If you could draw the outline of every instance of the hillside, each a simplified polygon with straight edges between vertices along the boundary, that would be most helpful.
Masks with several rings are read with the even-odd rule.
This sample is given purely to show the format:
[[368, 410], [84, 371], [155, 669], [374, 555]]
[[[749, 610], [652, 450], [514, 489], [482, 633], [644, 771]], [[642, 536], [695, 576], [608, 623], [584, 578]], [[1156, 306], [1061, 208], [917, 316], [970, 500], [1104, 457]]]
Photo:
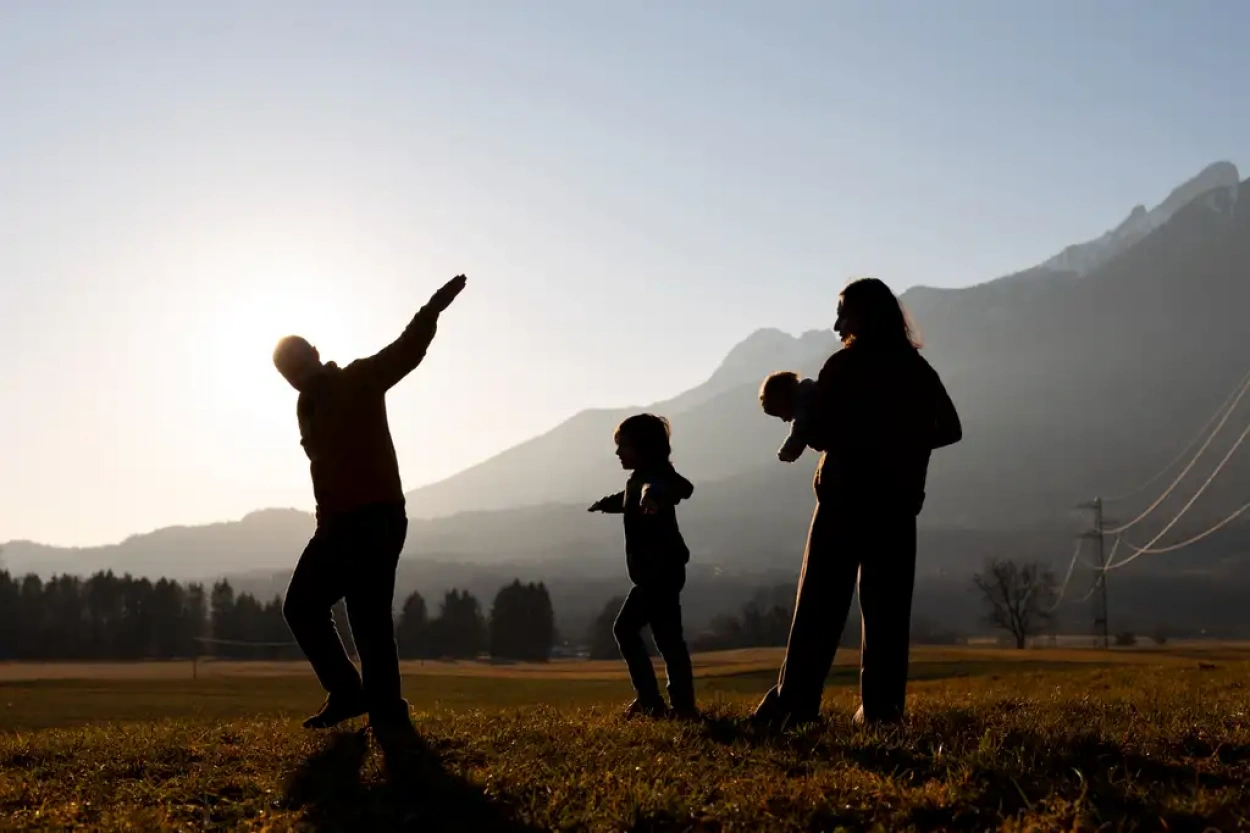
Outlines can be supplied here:
[[[1070, 509], [1076, 501], [1132, 489], [1180, 451], [1250, 366], [1250, 338], [1243, 311], [1250, 306], [1250, 182], [1206, 191], [1179, 207], [1169, 204], [1166, 221], [1086, 275], [1038, 268], [955, 291], [916, 288], [903, 295], [926, 341], [926, 354], [946, 380], [965, 422], [965, 442], [935, 456], [924, 516], [927, 562], [934, 569], [965, 570], [985, 553], [973, 532], [1001, 548], [1056, 556], [1082, 522]], [[701, 563], [771, 567], [779, 552], [798, 553], [811, 504], [812, 454], [792, 466], [779, 465], [773, 456], [786, 428], [760, 413], [755, 394], [763, 374], [785, 366], [812, 373], [836, 346], [832, 331], [815, 331], [796, 338], [765, 328], [735, 347], [703, 385], [650, 407], [673, 418], [678, 466], [697, 484], [695, 498], [682, 509], [683, 526]], [[576, 571], [597, 571], [619, 551], [619, 527], [582, 511], [589, 501], [618, 487], [622, 475], [607, 447], [612, 428], [629, 410], [590, 410], [457, 476], [410, 493], [409, 556], [481, 563], [561, 563]], [[291, 511], [265, 511], [233, 524], [162, 530], [109, 547], [65, 551], [16, 541], [5, 546], [4, 560], [15, 569], [82, 571], [103, 568], [190, 577], [287, 567], [312, 530], [309, 516]], [[1178, 536], [1194, 532], [1240, 505], [1250, 482], [1244, 456], [1238, 458], [1174, 532]], [[1180, 494], [1202, 481], [1250, 415], [1250, 397], [1222, 435]], [[1238, 524], [1197, 552], [1203, 565], [1217, 562], [1248, 537]], [[1133, 516], [1155, 493], [1147, 492], [1108, 511]], [[1165, 558], [1149, 560], [1160, 568], [1196, 562]], [[1156, 517], [1169, 518], [1178, 502], [1163, 504]]]
[[1066, 247], [1062, 252], [1041, 264], [1041, 269], [1083, 275], [1094, 271], [1168, 221], [1182, 208], [1197, 197], [1215, 189], [1236, 187], [1239, 182], [1239, 172], [1235, 165], [1225, 160], [1210, 165], [1193, 178], [1178, 186], [1160, 203], [1151, 209], [1138, 204], [1119, 225], [1091, 241]]
[[838, 344], [833, 330], [813, 331], [796, 338], [774, 329], [761, 329], [732, 349], [708, 381], [671, 399], [635, 408], [583, 411], [547, 433], [512, 448], [449, 479], [408, 493], [411, 514], [415, 517], [434, 518], [458, 512], [492, 510], [552, 502], [587, 502], [615, 488], [621, 472], [611, 452], [611, 438], [614, 427], [630, 414], [645, 409], [667, 416], [673, 423], [677, 465], [701, 482], [729, 477], [769, 462], [786, 429], [760, 412], [755, 394], [764, 375], [779, 368], [794, 368], [813, 374]]
[[[1041, 267], [961, 290], [915, 288], [902, 296], [927, 342], [926, 354], [946, 379], [966, 423], [966, 442], [935, 460], [931, 501], [923, 519], [928, 526], [1012, 528], [1054, 522], [1074, 500], [1130, 488], [1178, 450], [1222, 400], [1250, 363], [1242, 311], [1250, 299], [1250, 208], [1246, 185], [1225, 186], [1231, 166], [1217, 164], [1176, 190], [1152, 216], [1161, 224], [1085, 275]], [[735, 350], [707, 384], [676, 399], [647, 406], [673, 418], [677, 464], [698, 484], [736, 477], [768, 466], [785, 428], [760, 414], [754, 393], [764, 373], [786, 366], [812, 372], [836, 345], [830, 332], [809, 333], [798, 340], [762, 330]], [[584, 499], [611, 487], [620, 478], [603, 440], [628, 410], [585, 412], [547, 433], [449, 479], [410, 493], [413, 514], [423, 516]], [[1222, 183], [1180, 206], [1175, 203], [1211, 182]], [[774, 465], [775, 489], [794, 474]]]

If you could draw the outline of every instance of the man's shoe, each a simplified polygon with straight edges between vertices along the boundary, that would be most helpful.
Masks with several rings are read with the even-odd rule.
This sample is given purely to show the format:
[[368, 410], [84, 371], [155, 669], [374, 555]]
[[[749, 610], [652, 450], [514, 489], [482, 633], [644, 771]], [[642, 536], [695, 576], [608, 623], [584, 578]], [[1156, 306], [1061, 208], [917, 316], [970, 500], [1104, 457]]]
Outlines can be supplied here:
[[796, 712], [787, 707], [773, 688], [764, 698], [748, 718], [749, 723], [759, 729], [767, 731], [784, 731], [818, 722], [820, 719], [819, 712], [813, 713]]
[[783, 721], [786, 715], [775, 687], [768, 691], [765, 696], [748, 717], [748, 723], [753, 726], [765, 729], [774, 728]]
[[626, 709], [625, 716], [628, 720], [637, 717], [661, 718], [667, 716], [669, 710], [662, 700], [656, 701], [650, 701], [639, 699], [635, 699]]
[[670, 707], [669, 716], [675, 719], [683, 721], [698, 721], [703, 716], [695, 704], [684, 704], [683, 705]]
[[903, 716], [899, 711], [885, 716], [878, 716], [872, 719], [866, 718], [863, 706], [861, 705], [852, 718], [852, 724], [860, 727], [881, 726], [894, 726], [902, 724], [904, 720]]
[[375, 739], [386, 753], [407, 752], [414, 751], [421, 743], [421, 738], [415, 726], [405, 714], [403, 717], [390, 717], [383, 719], [371, 718], [369, 725]]
[[350, 719], [364, 715], [368, 711], [363, 695], [358, 693], [350, 695], [329, 695], [318, 712], [306, 719], [303, 723], [303, 727], [309, 729], [325, 729], [330, 728]]

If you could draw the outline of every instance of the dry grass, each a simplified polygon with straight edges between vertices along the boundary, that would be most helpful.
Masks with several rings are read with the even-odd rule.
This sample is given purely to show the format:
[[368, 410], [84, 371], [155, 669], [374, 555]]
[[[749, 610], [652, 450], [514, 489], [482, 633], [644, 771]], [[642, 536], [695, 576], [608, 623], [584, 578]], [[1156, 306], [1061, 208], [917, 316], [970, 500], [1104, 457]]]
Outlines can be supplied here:
[[529, 678], [429, 674], [405, 678], [424, 742], [387, 756], [368, 737], [353, 729], [327, 734], [304, 733], [293, 719], [320, 699], [312, 680], [296, 674], [249, 678], [8, 682], [0, 690], [0, 827], [15, 829], [496, 830], [909, 830], [1167, 830], [1243, 829], [1250, 810], [1250, 665], [1239, 652], [1202, 652], [1202, 664], [1180, 650], [1152, 656], [1136, 652], [1037, 665], [1015, 655], [942, 663], [937, 654], [920, 657], [909, 723], [897, 730], [858, 731], [846, 720], [857, 702], [851, 668], [836, 672], [826, 698], [826, 724], [777, 736], [758, 735], [740, 722], [773, 670], [702, 678], [701, 695], [710, 715], [702, 723], [626, 722], [617, 715], [627, 687], [619, 680], [569, 679], [558, 672]]
[[[1144, 647], [1106, 651], [1078, 648], [1040, 648], [1017, 650], [1010, 648], [947, 646], [915, 646], [911, 652], [914, 663], [1032, 664], [1036, 663], [1190, 665], [1196, 660], [1217, 661], [1250, 661], [1250, 643], [1193, 642], [1173, 644], [1163, 648]], [[513, 663], [485, 661], [404, 661], [404, 676], [454, 676], [507, 679], [620, 680], [626, 676], [619, 660], [594, 661], [562, 659], [544, 663]], [[47, 680], [179, 680], [193, 677], [191, 661], [173, 661], [119, 662], [0, 662], [0, 682]], [[695, 654], [694, 663], [698, 676], [721, 676], [777, 670], [784, 651], [779, 648], [756, 648]], [[202, 659], [196, 672], [202, 678], [229, 677], [312, 676], [306, 661], [221, 661]], [[839, 650], [835, 664], [839, 667], [857, 667], [860, 659], [856, 650]]]

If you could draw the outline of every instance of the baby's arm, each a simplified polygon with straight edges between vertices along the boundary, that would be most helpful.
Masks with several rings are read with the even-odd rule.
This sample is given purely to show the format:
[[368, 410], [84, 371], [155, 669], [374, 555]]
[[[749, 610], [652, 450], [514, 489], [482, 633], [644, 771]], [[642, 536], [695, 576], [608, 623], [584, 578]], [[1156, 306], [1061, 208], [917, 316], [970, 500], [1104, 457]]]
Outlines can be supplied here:
[[803, 453], [812, 440], [816, 422], [816, 415], [814, 411], [815, 397], [813, 393], [809, 393], [800, 400], [793, 419], [788, 437], [778, 453], [778, 458], [785, 462], [792, 462], [798, 459]]
[[799, 423], [796, 419], [791, 425], [790, 433], [778, 452], [778, 459], [784, 462], [794, 462], [802, 455], [807, 445], [804, 434]]

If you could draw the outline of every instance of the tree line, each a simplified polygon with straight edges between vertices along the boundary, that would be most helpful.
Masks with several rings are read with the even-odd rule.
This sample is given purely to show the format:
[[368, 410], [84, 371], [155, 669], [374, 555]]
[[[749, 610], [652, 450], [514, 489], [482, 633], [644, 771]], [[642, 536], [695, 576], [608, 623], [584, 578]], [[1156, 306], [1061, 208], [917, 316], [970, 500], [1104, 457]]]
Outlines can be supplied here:
[[[86, 579], [61, 574], [46, 581], [33, 574], [18, 578], [0, 569], [0, 660], [119, 660], [187, 658], [208, 655], [224, 659], [251, 660], [299, 659], [301, 655], [284, 620], [280, 595], [263, 601], [248, 593], [237, 593], [226, 579], [208, 586], [100, 572]], [[544, 584], [515, 581], [499, 589], [488, 612], [469, 590], [447, 590], [435, 612], [419, 592], [410, 593], [396, 612], [396, 639], [400, 656], [406, 659], [471, 659], [484, 655], [505, 660], [544, 661], [557, 640], [552, 600]], [[761, 590], [736, 612], [714, 617], [706, 628], [687, 637], [694, 652], [786, 645], [793, 608], [794, 585], [781, 585]], [[594, 659], [619, 658], [611, 627], [624, 599], [610, 599], [581, 641]], [[350, 654], [356, 654], [345, 606], [341, 602], [333, 608], [333, 619]], [[846, 645], [857, 645], [859, 636], [853, 614], [841, 641]]]
[[[204, 584], [119, 576], [108, 570], [86, 578], [58, 575], [45, 581], [35, 574], [18, 577], [0, 569], [0, 660], [120, 660], [188, 658], [206, 655], [235, 659], [284, 659], [301, 657], [283, 617], [281, 597], [263, 601], [248, 593], [237, 593], [227, 580], [218, 581], [206, 590]], [[499, 590], [488, 615], [470, 592], [454, 589], [446, 592], [437, 614], [431, 616], [424, 599], [416, 591], [405, 599], [396, 619], [396, 639], [403, 658], [473, 658], [485, 653], [500, 659], [538, 661], [547, 659], [556, 637], [551, 597], [542, 582], [524, 584], [517, 580]], [[340, 602], [332, 614], [349, 653], [356, 653], [345, 608]]]
[[[206, 586], [99, 572], [86, 579], [62, 574], [45, 581], [33, 573], [19, 578], [0, 569], [0, 660], [122, 660], [187, 658], [206, 655], [234, 659], [298, 659], [301, 655], [284, 620], [280, 596], [263, 601], [248, 593], [237, 593], [226, 579]], [[488, 613], [469, 590], [448, 589], [434, 613], [419, 592], [410, 593], [396, 613], [396, 639], [401, 657], [408, 659], [471, 659], [483, 655], [517, 661], [547, 660], [557, 638], [552, 600], [544, 584], [515, 581], [499, 589]], [[1008, 632], [1019, 647], [1051, 626], [1059, 592], [1053, 575], [1036, 563], [1021, 564], [994, 558], [972, 580], [987, 609], [985, 623]], [[793, 608], [794, 586], [783, 585], [764, 589], [736, 612], [715, 616], [705, 630], [687, 637], [694, 652], [786, 645]], [[614, 659], [619, 656], [611, 628], [624, 599], [612, 598], [593, 623], [584, 641], [592, 658]], [[349, 654], [356, 655], [346, 611], [341, 601], [332, 612]], [[844, 645], [859, 644], [854, 610], [841, 638]], [[1116, 642], [1130, 645], [1137, 637], [1121, 633]], [[918, 641], [951, 641], [917, 634]], [[1156, 633], [1154, 640], [1162, 644], [1167, 637]]]

